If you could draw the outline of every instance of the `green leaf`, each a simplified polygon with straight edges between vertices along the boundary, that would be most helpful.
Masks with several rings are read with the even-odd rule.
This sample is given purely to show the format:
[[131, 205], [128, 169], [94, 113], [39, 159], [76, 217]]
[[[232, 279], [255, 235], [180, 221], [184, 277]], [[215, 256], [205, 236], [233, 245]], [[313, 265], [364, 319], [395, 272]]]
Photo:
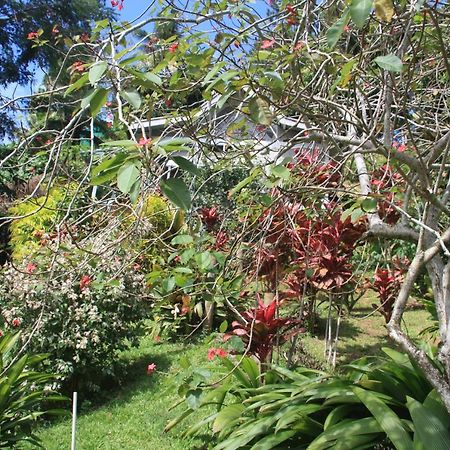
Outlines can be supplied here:
[[220, 411], [215, 420], [213, 426], [213, 432], [216, 433], [220, 432], [236, 419], [240, 417], [244, 411], [246, 407], [240, 403], [238, 404], [232, 404], [225, 407]]
[[256, 179], [261, 173], [261, 169], [258, 167], [247, 177], [236, 185], [235, 187], [230, 190], [229, 195], [232, 196], [239, 192], [245, 187]]
[[370, 14], [373, 6], [373, 0], [352, 0], [350, 7], [350, 14], [352, 20], [358, 28], [362, 28]]
[[373, 415], [381, 427], [397, 450], [413, 450], [413, 443], [410, 436], [405, 429], [400, 418], [398, 417], [396, 413], [381, 400], [372, 393], [361, 388], [355, 387], [354, 386], [353, 391], [361, 401]]
[[415, 434], [415, 441], [417, 436], [417, 441], [422, 443], [427, 449], [429, 448], [435, 450], [448, 450], [450, 441], [450, 433], [448, 429], [448, 420], [446, 423], [442, 423], [438, 416], [432, 413], [433, 412], [411, 397], [407, 397], [407, 406], [410, 412], [413, 421]]
[[348, 24], [350, 16], [349, 10], [346, 10], [342, 17], [329, 28], [326, 35], [327, 41], [327, 45], [332, 49], [334, 48], [341, 36], [343, 32], [346, 25]]
[[192, 410], [197, 410], [201, 403], [201, 396], [203, 392], [201, 389], [196, 389], [194, 390], [189, 390], [186, 396], [186, 401], [188, 405]]
[[157, 75], [153, 73], [149, 72], [144, 74], [146, 80], [151, 82], [158, 86], [160, 86], [162, 85], [162, 81], [160, 77]]
[[248, 109], [249, 107], [250, 118], [256, 123], [268, 126], [272, 123], [272, 115], [269, 109], [268, 103], [264, 100], [258, 97], [253, 97], [249, 102]]
[[171, 241], [171, 245], [184, 245], [193, 243], [193, 237], [190, 235], [176, 235]]
[[380, 67], [385, 70], [392, 72], [398, 72], [398, 73], [402, 72], [403, 68], [403, 64], [401, 60], [396, 55], [392, 54], [387, 54], [389, 55], [381, 56], [375, 58], [374, 62]]
[[157, 145], [161, 147], [167, 152], [180, 151], [186, 149], [186, 146], [192, 144], [192, 140], [188, 138], [165, 138], [167, 139], [162, 139], [157, 141]]
[[275, 434], [270, 434], [257, 441], [257, 443], [252, 446], [252, 450], [270, 450], [274, 448], [282, 448], [278, 445], [294, 436], [299, 432], [296, 430], [285, 430], [279, 432]]
[[162, 180], [160, 184], [161, 190], [166, 197], [175, 205], [184, 210], [190, 210], [192, 202], [190, 193], [187, 186], [184, 181], [178, 178], [170, 178], [166, 180]]
[[92, 169], [91, 177], [92, 175], [91, 184], [94, 185], [99, 185], [109, 181], [115, 178], [119, 169], [123, 164], [127, 156], [125, 153], [120, 153], [112, 157], [105, 159], [102, 163]]
[[133, 186], [139, 178], [139, 170], [133, 162], [129, 162], [120, 167], [118, 171], [117, 180], [117, 185], [120, 191], [124, 193], [124, 194], [128, 194]]
[[97, 115], [105, 104], [106, 104], [108, 95], [108, 91], [103, 88], [99, 88], [94, 91], [94, 93], [90, 101], [90, 108], [92, 117], [96, 117]]
[[88, 74], [91, 85], [94, 86], [102, 77], [106, 71], [106, 70], [108, 66], [106, 61], [100, 61], [92, 66], [90, 69]]
[[369, 213], [373, 213], [377, 211], [377, 209], [378, 203], [376, 198], [370, 197], [365, 197], [361, 204], [362, 210]]
[[213, 262], [213, 260], [212, 256], [210, 252], [203, 252], [201, 253], [200, 253], [195, 256], [195, 260], [200, 270], [206, 270], [210, 268]]
[[69, 95], [72, 92], [78, 90], [84, 86], [86, 85], [89, 80], [89, 74], [85, 73], [75, 82], [70, 85], [65, 92], [64, 95], [65, 96]]
[[142, 103], [141, 97], [137, 91], [121, 91], [121, 95], [135, 110], [139, 109]]
[[137, 143], [132, 140], [119, 140], [115, 141], [111, 141], [100, 144], [100, 146], [107, 147], [137, 147]]
[[229, 321], [225, 320], [220, 324], [219, 328], [219, 332], [221, 333], [225, 333], [225, 332], [228, 328], [228, 322]]
[[267, 81], [266, 84], [275, 92], [279, 94], [283, 91], [285, 85], [284, 81], [282, 77], [278, 72], [273, 71], [269, 71], [264, 73], [264, 75]]
[[182, 169], [192, 174], [200, 177], [201, 173], [197, 166], [192, 163], [192, 162], [185, 158], [180, 156], [171, 156], [170, 158]]

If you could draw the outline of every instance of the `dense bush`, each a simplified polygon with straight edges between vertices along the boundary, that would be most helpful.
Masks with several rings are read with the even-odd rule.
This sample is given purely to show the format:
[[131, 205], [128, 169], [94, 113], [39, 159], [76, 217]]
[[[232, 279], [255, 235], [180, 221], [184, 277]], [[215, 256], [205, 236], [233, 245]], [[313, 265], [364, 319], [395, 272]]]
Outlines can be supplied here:
[[36, 261], [30, 261], [18, 271], [11, 266], [6, 266], [0, 274], [0, 294], [2, 301], [0, 308], [0, 328], [8, 330], [19, 329], [23, 331], [23, 341], [29, 340], [30, 350], [34, 352], [49, 352], [53, 370], [62, 375], [66, 383], [70, 382], [73, 388], [82, 389], [91, 388], [91, 382], [98, 381], [103, 377], [112, 375], [113, 364], [117, 351], [137, 342], [141, 323], [145, 319], [148, 302], [142, 299], [145, 285], [144, 278], [124, 255], [106, 253], [101, 256], [91, 257], [75, 249], [66, 242], [64, 254], [50, 254]]
[[20, 335], [6, 334], [0, 337], [0, 448], [16, 448], [17, 443], [26, 441], [39, 447], [39, 439], [33, 435], [32, 431], [38, 417], [44, 414], [59, 414], [64, 412], [60, 410], [46, 410], [44, 403], [62, 401], [64, 398], [52, 392], [48, 385], [56, 381], [56, 375], [42, 372], [38, 370], [40, 363], [46, 360], [47, 355], [39, 355], [19, 354], [17, 345]]

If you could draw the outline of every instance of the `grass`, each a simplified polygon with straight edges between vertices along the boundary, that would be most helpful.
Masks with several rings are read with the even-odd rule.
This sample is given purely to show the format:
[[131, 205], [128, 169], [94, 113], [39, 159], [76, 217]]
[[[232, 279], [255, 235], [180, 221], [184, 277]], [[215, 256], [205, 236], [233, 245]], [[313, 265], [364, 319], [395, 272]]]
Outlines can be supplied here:
[[[177, 388], [177, 381], [186, 371], [180, 364], [180, 359], [185, 356], [194, 367], [201, 367], [209, 364], [206, 359], [207, 350], [212, 344], [207, 341], [195, 344], [173, 343], [156, 344], [146, 337], [140, 347], [124, 353], [122, 359], [130, 368], [128, 377], [124, 381], [122, 388], [110, 392], [110, 399], [95, 407], [86, 408], [79, 416], [77, 432], [77, 450], [183, 450], [208, 448], [205, 442], [199, 439], [183, 439], [180, 434], [188, 425], [195, 423], [196, 415], [191, 416], [184, 421], [182, 425], [167, 433], [163, 432], [164, 426], [178, 415], [182, 409], [171, 411], [169, 407], [178, 401]], [[342, 322], [338, 347], [338, 363], [342, 364], [360, 356], [378, 354], [384, 346], [395, 346], [388, 339], [383, 317], [377, 313], [373, 313], [372, 303], [376, 303], [376, 297], [369, 292], [357, 305], [351, 315], [344, 318]], [[41, 429], [39, 433], [45, 449], [50, 450], [70, 449], [71, 425], [70, 419], [65, 419], [60, 422]], [[415, 337], [429, 323], [428, 314], [424, 309], [412, 308], [405, 312], [405, 325], [411, 336]], [[317, 336], [306, 335], [301, 339], [302, 346], [316, 359], [323, 362], [323, 340], [324, 320], [321, 319]], [[150, 376], [145, 373], [147, 365], [154, 362], [157, 366], [157, 372]]]
[[[383, 316], [375, 311], [371, 304], [378, 304], [379, 302], [374, 292], [368, 291], [358, 303], [350, 315], [346, 315], [341, 322], [338, 344], [338, 364], [344, 364], [360, 357], [381, 354], [381, 347], [397, 347], [389, 338]], [[418, 337], [421, 330], [431, 324], [428, 312], [424, 309], [416, 306], [412, 306], [405, 310], [403, 327], [413, 339]], [[318, 333], [314, 335], [308, 335], [303, 338], [304, 347], [311, 355], [319, 360], [324, 362], [324, 343], [325, 319], [320, 319]], [[337, 323], [333, 321], [333, 328]]]
[[[77, 424], [77, 450], [156, 450], [184, 450], [194, 448], [203, 448], [203, 444], [198, 440], [180, 438], [180, 433], [185, 428], [179, 427], [167, 434], [162, 431], [168, 420], [173, 419], [177, 413], [168, 409], [179, 399], [177, 392], [176, 377], [184, 371], [178, 364], [181, 357], [186, 356], [192, 364], [200, 366], [205, 364], [208, 345], [205, 343], [194, 345], [173, 344], [165, 343], [156, 345], [148, 339], [144, 339], [139, 348], [127, 351], [122, 358], [131, 365], [133, 371], [121, 389], [111, 392], [110, 400], [95, 408], [91, 408], [80, 414]], [[40, 430], [38, 434], [47, 450], [69, 449], [71, 440], [71, 419], [67, 419]], [[146, 368], [149, 363], [156, 363], [157, 371], [149, 377], [146, 373]]]

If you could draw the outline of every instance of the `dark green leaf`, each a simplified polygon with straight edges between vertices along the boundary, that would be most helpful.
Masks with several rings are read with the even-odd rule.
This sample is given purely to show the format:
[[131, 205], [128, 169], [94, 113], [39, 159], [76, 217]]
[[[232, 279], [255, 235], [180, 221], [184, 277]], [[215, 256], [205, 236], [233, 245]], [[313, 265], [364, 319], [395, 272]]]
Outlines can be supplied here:
[[117, 178], [117, 185], [120, 191], [125, 194], [129, 193], [133, 185], [135, 184], [139, 177], [139, 170], [133, 162], [129, 162], [119, 168]]
[[202, 174], [201, 173], [197, 166], [195, 166], [192, 162], [185, 158], [180, 156], [171, 156], [170, 158], [182, 169], [194, 175], [200, 176]]
[[142, 103], [141, 97], [137, 91], [121, 91], [121, 95], [135, 110], [139, 109]]
[[90, 69], [88, 74], [91, 85], [94, 86], [102, 77], [106, 71], [107, 67], [107, 62], [105, 61], [100, 61], [92, 66]]
[[184, 181], [180, 179], [176, 178], [170, 178], [166, 180], [162, 180], [160, 184], [161, 190], [166, 197], [175, 205], [184, 210], [190, 210], [192, 201], [190, 193]]
[[94, 91], [94, 93], [90, 101], [90, 106], [91, 114], [94, 119], [106, 103], [107, 102], [108, 92], [105, 88], [99, 88]]
[[349, 21], [350, 14], [348, 10], [346, 10], [342, 17], [329, 28], [326, 35], [327, 41], [328, 46], [333, 49], [339, 40], [345, 28]]

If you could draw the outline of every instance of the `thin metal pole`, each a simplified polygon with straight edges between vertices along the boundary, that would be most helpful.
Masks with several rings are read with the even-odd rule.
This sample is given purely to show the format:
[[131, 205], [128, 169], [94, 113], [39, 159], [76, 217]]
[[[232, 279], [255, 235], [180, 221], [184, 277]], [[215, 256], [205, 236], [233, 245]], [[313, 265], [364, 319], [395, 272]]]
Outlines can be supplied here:
[[73, 400], [72, 421], [72, 435], [71, 450], [76, 450], [76, 431], [77, 411], [77, 392], [73, 392]]

